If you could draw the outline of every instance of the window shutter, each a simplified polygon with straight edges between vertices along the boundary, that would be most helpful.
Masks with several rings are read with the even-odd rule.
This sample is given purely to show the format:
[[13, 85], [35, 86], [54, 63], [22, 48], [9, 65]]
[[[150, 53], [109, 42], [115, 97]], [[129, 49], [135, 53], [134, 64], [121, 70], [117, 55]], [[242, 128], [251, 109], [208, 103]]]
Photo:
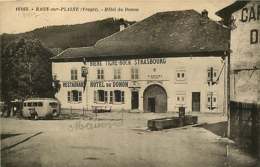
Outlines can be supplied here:
[[113, 104], [113, 91], [110, 91], [110, 104]]
[[106, 90], [104, 93], [104, 102], [108, 103], [106, 102], [108, 102], [108, 98], [107, 95], [108, 97], [108, 92]]
[[71, 100], [71, 92], [69, 90], [67, 93], [67, 101], [70, 102]]
[[211, 80], [211, 68], [210, 66], [207, 70], [207, 81], [210, 82]]
[[125, 99], [124, 96], [124, 91], [121, 91], [121, 101], [123, 104]]
[[77, 100], [81, 102], [82, 100], [82, 92], [80, 90], [78, 93], [78, 99], [80, 100]]
[[97, 101], [97, 91], [94, 91], [94, 103], [98, 102]]

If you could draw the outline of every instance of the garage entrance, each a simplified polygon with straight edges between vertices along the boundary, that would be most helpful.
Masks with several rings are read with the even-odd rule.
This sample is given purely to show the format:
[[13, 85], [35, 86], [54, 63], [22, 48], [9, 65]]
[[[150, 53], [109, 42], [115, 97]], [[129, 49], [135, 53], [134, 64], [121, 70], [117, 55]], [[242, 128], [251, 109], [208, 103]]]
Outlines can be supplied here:
[[165, 89], [159, 85], [155, 84], [149, 86], [144, 90], [143, 99], [143, 104], [144, 112], [154, 112], [158, 113], [163, 112], [167, 112], [167, 95]]

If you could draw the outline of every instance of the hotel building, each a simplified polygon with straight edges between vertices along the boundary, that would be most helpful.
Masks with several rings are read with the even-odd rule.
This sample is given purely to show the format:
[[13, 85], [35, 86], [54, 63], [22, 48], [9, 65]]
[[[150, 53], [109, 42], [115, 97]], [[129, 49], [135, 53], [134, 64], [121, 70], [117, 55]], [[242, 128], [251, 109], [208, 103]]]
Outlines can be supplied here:
[[186, 111], [209, 112], [223, 112], [225, 105], [225, 58], [228, 47], [228, 29], [219, 23], [208, 18], [208, 14], [205, 10], [201, 13], [191, 10], [185, 10], [183, 11], [173, 11], [157, 13], [114, 34], [98, 41], [94, 46], [77, 48], [68, 48], [58, 55], [52, 58], [52, 70], [54, 78], [59, 86], [59, 90], [56, 94], [56, 98], [60, 100], [62, 108], [83, 109], [81, 108], [89, 109], [96, 107], [111, 108], [112, 111], [117, 110], [128, 110], [144, 112], [177, 112], [180, 107], [185, 107]]

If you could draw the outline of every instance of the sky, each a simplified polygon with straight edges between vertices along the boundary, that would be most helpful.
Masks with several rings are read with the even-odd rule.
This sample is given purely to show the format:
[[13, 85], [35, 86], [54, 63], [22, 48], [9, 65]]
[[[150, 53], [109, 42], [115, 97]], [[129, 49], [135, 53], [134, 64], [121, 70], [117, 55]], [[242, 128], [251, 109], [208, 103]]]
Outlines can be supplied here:
[[[37, 28], [54, 25], [66, 25], [77, 24], [104, 19], [110, 17], [126, 19], [130, 21], [139, 21], [152, 15], [158, 12], [180, 10], [194, 9], [200, 13], [203, 9], [207, 9], [209, 13], [209, 17], [216, 20], [221, 19], [215, 15], [215, 12], [234, 2], [234, 0], [155, 0], [105, 0], [107, 1], [101, 0], [92, 1], [88, 0], [84, 1], [44, 0], [38, 0], [34, 1], [26, 0], [6, 1], [0, 0], [0, 34], [5, 33], [18, 33], [30, 31]], [[116, 11], [106, 11], [105, 8], [116, 8]], [[37, 8], [48, 9], [48, 11], [37, 11]], [[133, 9], [135, 10], [125, 10], [125, 8]], [[74, 11], [69, 11], [69, 8], [74, 9]], [[119, 11], [118, 8], [124, 9]]]

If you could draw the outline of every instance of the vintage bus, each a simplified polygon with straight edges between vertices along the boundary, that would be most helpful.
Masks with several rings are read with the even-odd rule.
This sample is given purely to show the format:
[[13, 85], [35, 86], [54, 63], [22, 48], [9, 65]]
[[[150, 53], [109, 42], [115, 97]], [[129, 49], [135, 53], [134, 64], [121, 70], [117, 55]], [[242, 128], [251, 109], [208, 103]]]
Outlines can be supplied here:
[[38, 120], [36, 119], [43, 118], [49, 118], [58, 117], [60, 113], [60, 104], [58, 100], [50, 98], [32, 98], [25, 100], [23, 103], [23, 116], [27, 118], [32, 118]]

